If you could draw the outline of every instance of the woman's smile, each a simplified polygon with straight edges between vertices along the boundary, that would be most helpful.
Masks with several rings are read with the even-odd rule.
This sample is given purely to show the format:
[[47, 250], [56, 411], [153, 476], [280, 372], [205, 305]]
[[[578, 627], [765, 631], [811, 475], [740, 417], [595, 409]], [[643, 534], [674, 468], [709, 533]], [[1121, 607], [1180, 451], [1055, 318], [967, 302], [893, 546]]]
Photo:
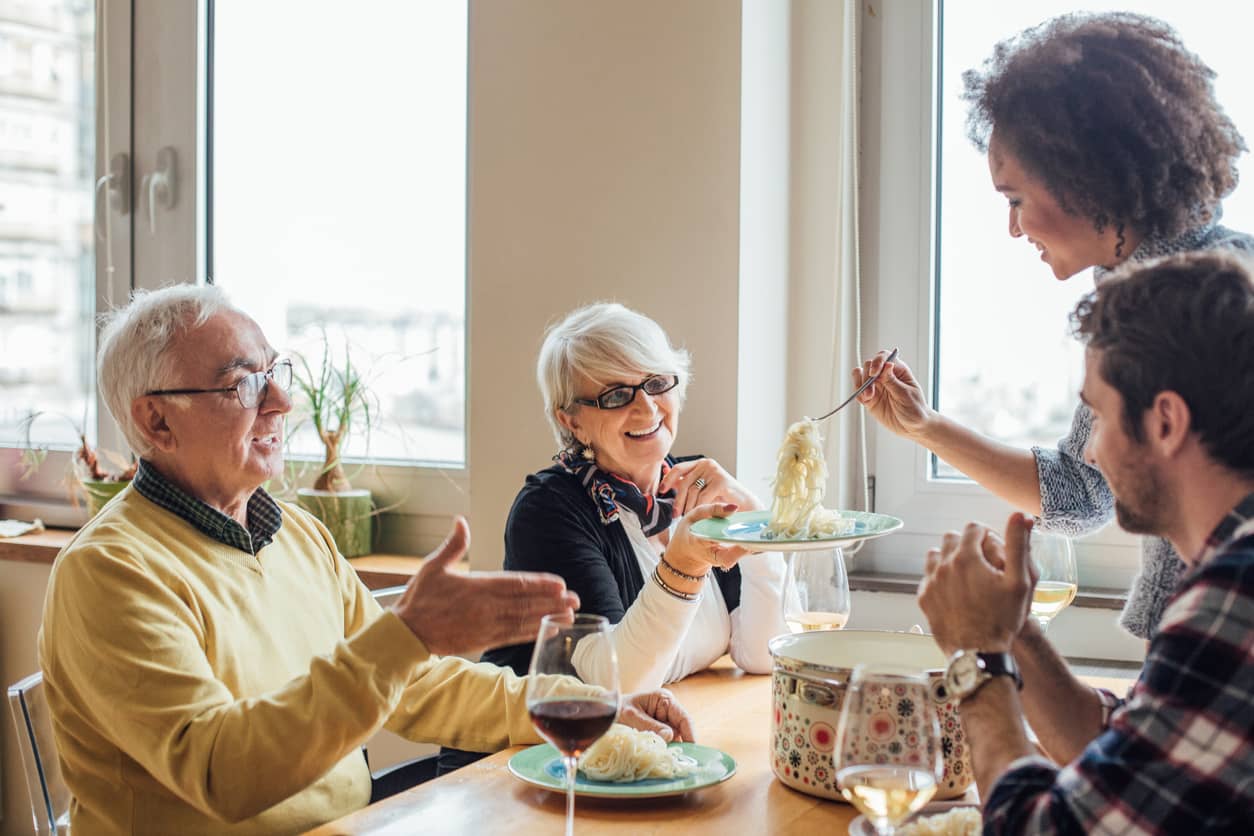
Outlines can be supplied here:
[[625, 434], [629, 437], [635, 439], [645, 439], [650, 438], [657, 433], [661, 426], [662, 422], [659, 418], [655, 423], [645, 429], [633, 431], [627, 431]]

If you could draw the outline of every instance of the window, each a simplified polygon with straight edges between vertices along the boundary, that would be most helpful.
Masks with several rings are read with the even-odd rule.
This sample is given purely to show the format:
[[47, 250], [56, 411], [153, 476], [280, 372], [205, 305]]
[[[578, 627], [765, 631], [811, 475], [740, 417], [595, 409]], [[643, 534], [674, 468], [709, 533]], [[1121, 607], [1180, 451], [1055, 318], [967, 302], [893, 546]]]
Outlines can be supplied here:
[[20, 445], [24, 439], [22, 420], [34, 410], [65, 415], [35, 422], [30, 429], [35, 444], [66, 448], [76, 445], [76, 424], [95, 433], [95, 406], [92, 394], [94, 259], [93, 215], [95, 78], [95, 16], [91, 4], [72, 0], [51, 0], [43, 4], [11, 4], [0, 20], [0, 385], [5, 392], [0, 404], [0, 445]]
[[[337, 356], [348, 346], [356, 364], [369, 367], [372, 390], [378, 395], [381, 424], [366, 437], [350, 439], [346, 455], [374, 460], [462, 465], [465, 457], [465, 211], [467, 3], [356, 3], [351, 14], [311, 14], [305, 0], [259, 3], [221, 0], [213, 5], [211, 133], [211, 277], [255, 318], [275, 345], [319, 361], [325, 340]], [[316, 455], [321, 446], [310, 430], [292, 438], [298, 454]], [[283, 43], [282, 60], [274, 60], [277, 43]]]
[[[381, 465], [354, 478], [402, 513], [420, 517], [465, 512], [465, 206], [467, 3], [357, 3], [352, 13], [312, 15], [304, 2], [249, 3], [236, 0], [148, 4], [51, 0], [13, 6], [0, 16], [0, 347], [0, 500], [56, 525], [81, 522], [81, 514], [29, 503], [65, 501], [63, 477], [77, 422], [102, 449], [124, 451], [126, 445], [93, 393], [96, 311], [125, 302], [131, 290], [213, 278], [258, 319], [280, 349], [316, 352], [324, 329], [331, 346], [351, 345], [355, 359], [376, 368], [381, 411], [389, 417], [369, 441], [351, 440], [346, 453]], [[63, 446], [29, 483], [16, 479], [21, 418], [32, 409], [65, 412], [73, 421], [40, 420], [34, 441]], [[151, 205], [146, 185], [163, 160], [173, 162], [177, 194], [170, 205]], [[119, 182], [134, 187], [133, 200], [121, 202], [111, 188]], [[297, 452], [313, 452], [312, 439], [296, 439]], [[427, 537], [422, 519], [401, 524]], [[96, 190], [97, 177], [117, 171], [118, 176]]]
[[[1006, 201], [991, 188], [986, 162], [965, 137], [965, 104], [958, 99], [961, 71], [980, 66], [998, 41], [1062, 12], [1110, 10], [1116, 5], [1057, 0], [1025, 6], [981, 0], [948, 3], [880, 3], [864, 15], [863, 101], [864, 271], [873, 289], [868, 310], [876, 346], [897, 345], [945, 414], [988, 435], [1021, 446], [1054, 444], [1068, 428], [1082, 374], [1082, 353], [1068, 335], [1067, 313], [1092, 283], [1088, 273], [1057, 283], [1031, 246], [1008, 235]], [[940, 533], [975, 518], [997, 524], [1010, 508], [915, 445], [872, 427], [878, 510], [905, 518], [908, 533], [874, 543], [867, 551], [877, 569], [918, 572], [923, 554]], [[1217, 71], [1217, 96], [1247, 138], [1254, 137], [1254, 106], [1241, 88], [1254, 63], [1220, 3], [1133, 0], [1117, 8], [1150, 14], [1171, 22], [1186, 43]], [[1126, 587], [1138, 564], [1136, 541], [1111, 526], [1077, 544], [1082, 585]], [[1225, 203], [1224, 223], [1237, 229], [1254, 230], [1254, 192], [1247, 184]], [[1246, 183], [1252, 177], [1246, 158]]]

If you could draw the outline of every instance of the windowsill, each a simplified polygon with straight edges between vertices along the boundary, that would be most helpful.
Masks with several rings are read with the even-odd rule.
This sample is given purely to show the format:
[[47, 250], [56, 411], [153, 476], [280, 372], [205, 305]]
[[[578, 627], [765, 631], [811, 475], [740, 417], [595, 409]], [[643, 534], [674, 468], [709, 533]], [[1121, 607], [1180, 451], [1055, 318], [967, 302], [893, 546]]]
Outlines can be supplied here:
[[[425, 561], [426, 557], [389, 554], [374, 554], [348, 560], [366, 586], [373, 590], [405, 584], [417, 573]], [[50, 529], [43, 532], [29, 534], [14, 538], [0, 538], [0, 562], [20, 562], [52, 564], [56, 556], [75, 534], [74, 530]], [[461, 571], [468, 571], [470, 566], [466, 559], [456, 564]]]
[[73, 530], [57, 529], [48, 529], [42, 532], [32, 533], [13, 538], [0, 538], [0, 562], [12, 561], [51, 564], [56, 555], [70, 540], [77, 533]]
[[[393, 554], [373, 554], [349, 560], [367, 586], [372, 589], [406, 584], [419, 570], [425, 561], [425, 557]], [[24, 535], [20, 537], [0, 539], [0, 561], [30, 562], [51, 564], [57, 554], [70, 540], [75, 531], [62, 529], [50, 529], [43, 532]], [[849, 578], [851, 591], [915, 595], [920, 578], [907, 574], [876, 572], [851, 572]], [[1075, 607], [1114, 610], [1121, 610], [1126, 600], [1126, 592], [1117, 589], [1090, 588], [1081, 590], [1074, 603]]]
[[[896, 573], [875, 572], [851, 572], [849, 578], [851, 591], [894, 593], [914, 596], [917, 592], [920, 578], [912, 575]], [[1116, 610], [1122, 610], [1127, 596], [1126, 591], [1108, 588], [1082, 588], [1072, 605], [1081, 608]]]

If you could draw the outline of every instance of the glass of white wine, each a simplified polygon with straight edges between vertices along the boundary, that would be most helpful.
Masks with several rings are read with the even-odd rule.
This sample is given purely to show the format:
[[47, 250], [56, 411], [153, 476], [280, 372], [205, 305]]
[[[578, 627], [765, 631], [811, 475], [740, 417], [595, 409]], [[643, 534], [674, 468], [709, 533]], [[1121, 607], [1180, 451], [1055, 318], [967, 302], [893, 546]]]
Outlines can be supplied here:
[[858, 665], [849, 681], [841, 709], [836, 742], [836, 780], [842, 795], [864, 815], [879, 834], [893, 834], [898, 826], [927, 803], [935, 793], [944, 768], [939, 723], [925, 674], [921, 671], [882, 664]]
[[841, 549], [835, 548], [825, 550], [793, 553], [789, 555], [783, 594], [785, 622], [793, 633], [808, 631], [842, 629], [850, 616], [850, 590]]
[[1044, 631], [1053, 618], [1074, 601], [1078, 587], [1077, 572], [1072, 541], [1065, 536], [1033, 530], [1030, 537], [1030, 548], [1031, 558], [1039, 576], [1033, 592], [1030, 612]]

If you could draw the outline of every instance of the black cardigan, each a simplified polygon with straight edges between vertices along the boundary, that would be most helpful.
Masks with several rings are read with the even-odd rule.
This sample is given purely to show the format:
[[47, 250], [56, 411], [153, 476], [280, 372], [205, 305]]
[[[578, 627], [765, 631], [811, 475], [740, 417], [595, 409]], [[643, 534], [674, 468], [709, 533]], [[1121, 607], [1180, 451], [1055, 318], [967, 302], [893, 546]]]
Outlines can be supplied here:
[[[641, 591], [645, 582], [629, 537], [620, 521], [604, 525], [588, 492], [577, 477], [556, 465], [529, 476], [515, 500], [506, 523], [504, 565], [507, 570], [549, 572], [559, 575], [581, 600], [581, 612], [603, 615], [614, 625], [619, 622]], [[527, 672], [534, 642], [494, 649], [483, 655], [483, 660], [511, 668], [521, 676]], [[740, 568], [734, 568], [713, 573], [730, 613], [740, 604]]]

